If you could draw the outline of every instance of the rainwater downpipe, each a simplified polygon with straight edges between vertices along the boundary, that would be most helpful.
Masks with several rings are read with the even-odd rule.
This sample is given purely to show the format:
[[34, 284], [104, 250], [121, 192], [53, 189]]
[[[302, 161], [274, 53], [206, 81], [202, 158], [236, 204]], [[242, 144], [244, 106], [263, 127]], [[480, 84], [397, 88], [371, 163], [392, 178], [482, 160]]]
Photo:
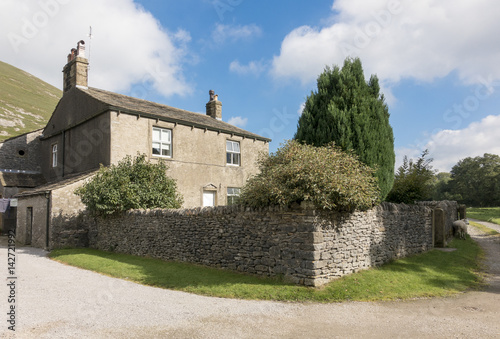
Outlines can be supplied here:
[[61, 174], [64, 179], [65, 173], [65, 130], [63, 130], [62, 133], [62, 167]]
[[45, 196], [47, 200], [47, 204], [46, 223], [46, 249], [49, 250], [49, 232], [50, 226], [49, 228], [50, 222], [50, 201], [51, 191], [46, 191], [45, 194]]

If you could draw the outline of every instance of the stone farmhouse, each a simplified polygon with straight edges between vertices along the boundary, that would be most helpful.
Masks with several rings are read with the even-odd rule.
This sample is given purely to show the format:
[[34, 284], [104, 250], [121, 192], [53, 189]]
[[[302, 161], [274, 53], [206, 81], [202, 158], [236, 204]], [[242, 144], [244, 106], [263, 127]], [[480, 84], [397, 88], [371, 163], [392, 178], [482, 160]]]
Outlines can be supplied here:
[[257, 160], [261, 153], [268, 153], [270, 140], [222, 121], [222, 104], [211, 90], [205, 115], [94, 88], [88, 86], [88, 61], [85, 56], [85, 43], [81, 40], [68, 56], [68, 61], [63, 70], [64, 81], [62, 97], [44, 129], [10, 139], [0, 144], [0, 167], [3, 177], [9, 176], [10, 183], [0, 180], [3, 196], [7, 198], [15, 197], [17, 206], [11, 209], [16, 217], [16, 234], [18, 241], [38, 247], [51, 248], [51, 232], [53, 225], [76, 217], [84, 207], [79, 198], [72, 192], [94, 174], [101, 164], [105, 166], [115, 164], [128, 155], [146, 154], [151, 161], [165, 161], [169, 167], [168, 175], [177, 180], [178, 188], [184, 199], [184, 208], [231, 205], [248, 178], [258, 172]]

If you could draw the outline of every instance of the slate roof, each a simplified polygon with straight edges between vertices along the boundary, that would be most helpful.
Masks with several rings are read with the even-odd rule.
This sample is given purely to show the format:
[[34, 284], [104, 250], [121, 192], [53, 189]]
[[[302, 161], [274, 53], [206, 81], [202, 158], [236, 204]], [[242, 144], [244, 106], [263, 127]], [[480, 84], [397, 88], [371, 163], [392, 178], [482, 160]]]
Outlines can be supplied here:
[[65, 186], [79, 181], [88, 178], [98, 172], [94, 169], [93, 171], [89, 171], [71, 176], [68, 177], [62, 180], [44, 184], [33, 189], [24, 191], [15, 195], [15, 198], [35, 195], [42, 194], [61, 188], [65, 187]]
[[152, 102], [95, 88], [90, 87], [87, 89], [79, 89], [84, 93], [104, 104], [108, 106], [109, 109], [119, 111], [125, 113], [138, 115], [181, 124], [198, 128], [206, 129], [255, 139], [269, 142], [272, 140], [239, 128], [230, 124], [203, 114], [188, 111], [165, 105]]
[[17, 187], [32, 188], [44, 184], [46, 181], [41, 173], [33, 173], [11, 172], [0, 172], [0, 184], [4, 187]]

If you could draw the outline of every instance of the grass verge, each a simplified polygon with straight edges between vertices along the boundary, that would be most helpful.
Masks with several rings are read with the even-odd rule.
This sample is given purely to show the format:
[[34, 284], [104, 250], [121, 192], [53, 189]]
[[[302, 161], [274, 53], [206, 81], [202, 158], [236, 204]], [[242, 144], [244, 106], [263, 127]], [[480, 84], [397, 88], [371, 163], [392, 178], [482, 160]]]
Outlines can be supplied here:
[[467, 216], [471, 218], [489, 222], [500, 224], [500, 207], [477, 208], [475, 208], [469, 207], [471, 208], [467, 208]]
[[130, 280], [142, 284], [210, 296], [246, 299], [290, 301], [337, 302], [350, 300], [365, 301], [406, 299], [426, 297], [447, 296], [481, 286], [481, 278], [477, 273], [482, 252], [475, 242], [469, 238], [465, 240], [454, 240], [449, 246], [457, 249], [452, 252], [444, 252], [436, 250], [392, 262], [378, 268], [366, 270], [340, 278], [321, 288], [313, 288], [289, 284], [277, 278], [264, 278], [196, 265], [176, 262], [170, 262], [154, 259], [88, 249], [67, 249], [55, 250], [48, 255], [54, 260], [114, 277]]
[[470, 225], [471, 225], [477, 228], [483, 232], [488, 236], [495, 236], [500, 234], [499, 232], [483, 225], [475, 222], [469, 221]]

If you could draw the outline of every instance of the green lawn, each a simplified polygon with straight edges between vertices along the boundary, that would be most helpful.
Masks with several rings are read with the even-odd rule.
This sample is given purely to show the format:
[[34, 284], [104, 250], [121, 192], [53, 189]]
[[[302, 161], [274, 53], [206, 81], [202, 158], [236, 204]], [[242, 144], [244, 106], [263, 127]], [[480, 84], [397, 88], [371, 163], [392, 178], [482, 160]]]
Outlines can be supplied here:
[[482, 253], [478, 245], [469, 238], [465, 240], [454, 240], [450, 245], [458, 250], [451, 252], [444, 252], [435, 250], [419, 255], [392, 262], [379, 268], [367, 270], [338, 279], [321, 288], [313, 288], [289, 284], [277, 278], [264, 278], [222, 270], [184, 263], [170, 262], [154, 259], [88, 249], [65, 249], [52, 251], [49, 256], [54, 260], [115, 277], [134, 281], [142, 284], [210, 296], [247, 299], [293, 301], [337, 302], [349, 300], [367, 301], [380, 300], [389, 300], [452, 295], [473, 288], [481, 287], [481, 279], [477, 272], [479, 268], [478, 263]]
[[500, 207], [490, 207], [486, 208], [467, 208], [467, 217], [484, 221], [492, 222], [498, 224], [500, 224]]

